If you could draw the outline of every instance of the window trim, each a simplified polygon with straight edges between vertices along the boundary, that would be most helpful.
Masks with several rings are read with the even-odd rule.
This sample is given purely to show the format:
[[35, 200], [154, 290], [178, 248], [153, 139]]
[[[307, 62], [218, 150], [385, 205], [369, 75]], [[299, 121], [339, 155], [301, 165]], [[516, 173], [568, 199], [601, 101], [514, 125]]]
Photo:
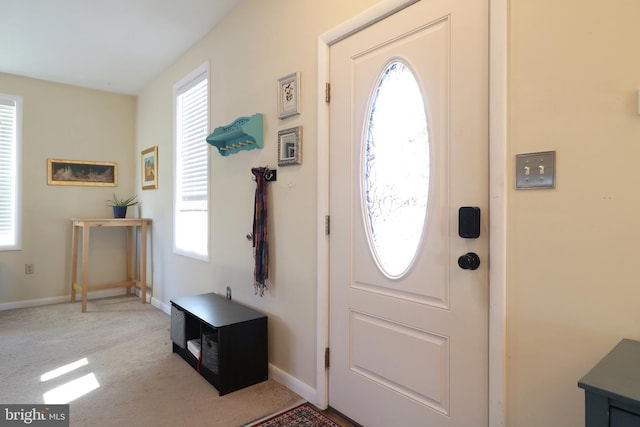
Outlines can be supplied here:
[[0, 245], [0, 251], [7, 251], [22, 250], [22, 183], [23, 179], [22, 144], [23, 120], [23, 96], [0, 93], [0, 98], [9, 100], [15, 102], [16, 127], [15, 144], [15, 176], [13, 177], [15, 180], [15, 225], [14, 244], [10, 245]]
[[[205, 62], [189, 73], [177, 82], [173, 87], [173, 152], [174, 156], [173, 167], [173, 191], [172, 208], [173, 218], [172, 223], [173, 227], [172, 234], [172, 239], [173, 253], [206, 262], [210, 262], [211, 244], [211, 190], [210, 179], [207, 180], [207, 251], [206, 255], [201, 254], [181, 248], [177, 247], [176, 242], [176, 234], [178, 182], [177, 170], [178, 152], [177, 137], [178, 139], [177, 107], [178, 93], [188, 90], [193, 81], [203, 74], [205, 74], [207, 81], [207, 129], [210, 130], [211, 91], [209, 67], [209, 62]], [[209, 178], [211, 175], [211, 150], [207, 149], [207, 172]]]

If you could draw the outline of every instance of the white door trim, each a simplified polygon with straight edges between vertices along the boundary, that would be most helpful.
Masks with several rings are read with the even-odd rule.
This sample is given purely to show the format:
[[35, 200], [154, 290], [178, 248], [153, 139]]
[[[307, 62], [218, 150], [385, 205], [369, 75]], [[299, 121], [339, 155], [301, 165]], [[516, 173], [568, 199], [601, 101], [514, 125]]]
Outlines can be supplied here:
[[489, 0], [490, 13], [489, 32], [489, 187], [489, 227], [490, 231], [489, 254], [490, 263], [489, 280], [489, 427], [506, 427], [507, 353], [507, 333], [506, 328], [507, 302], [506, 297], [507, 275], [507, 184], [510, 180], [507, 175], [508, 167], [507, 145], [508, 65], [508, 0]]
[[[489, 170], [490, 188], [489, 227], [491, 231], [489, 249], [491, 264], [489, 275], [490, 288], [489, 324], [489, 426], [504, 427], [506, 418], [506, 224], [507, 119], [507, 0], [489, 0], [490, 11], [489, 62], [489, 100], [490, 104], [489, 121], [490, 166]], [[325, 218], [329, 211], [329, 107], [325, 100], [325, 82], [329, 82], [329, 52], [330, 46], [362, 28], [372, 24], [417, 1], [415, 0], [384, 0], [361, 14], [323, 34], [318, 39], [318, 80], [317, 95], [318, 101], [317, 170], [317, 316], [316, 395], [315, 404], [322, 408], [328, 407], [328, 374], [325, 368], [324, 358], [329, 339], [329, 244], [325, 229]]]

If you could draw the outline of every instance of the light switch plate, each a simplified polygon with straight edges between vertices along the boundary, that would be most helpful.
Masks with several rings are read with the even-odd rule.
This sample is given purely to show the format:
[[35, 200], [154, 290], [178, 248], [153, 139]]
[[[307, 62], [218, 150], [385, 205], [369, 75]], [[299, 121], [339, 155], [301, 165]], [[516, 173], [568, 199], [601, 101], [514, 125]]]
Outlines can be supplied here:
[[555, 174], [556, 168], [555, 163], [555, 151], [546, 151], [548, 152], [529, 153], [516, 155], [516, 189], [542, 189], [555, 188]]

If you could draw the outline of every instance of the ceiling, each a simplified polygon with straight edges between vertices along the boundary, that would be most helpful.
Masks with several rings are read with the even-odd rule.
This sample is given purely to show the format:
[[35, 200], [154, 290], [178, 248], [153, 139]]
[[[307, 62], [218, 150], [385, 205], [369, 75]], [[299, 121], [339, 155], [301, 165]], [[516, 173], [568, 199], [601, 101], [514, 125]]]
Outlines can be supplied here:
[[202, 38], [235, 7], [245, 0], [0, 0], [0, 72], [13, 74], [112, 92], [136, 95], [152, 80]]

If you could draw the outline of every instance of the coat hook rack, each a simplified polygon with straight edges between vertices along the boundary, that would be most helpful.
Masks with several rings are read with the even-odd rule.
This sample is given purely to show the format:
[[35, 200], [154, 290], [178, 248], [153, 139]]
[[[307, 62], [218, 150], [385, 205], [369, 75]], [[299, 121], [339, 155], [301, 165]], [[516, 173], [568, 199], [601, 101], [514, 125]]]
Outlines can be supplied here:
[[263, 118], [262, 114], [258, 113], [248, 117], [240, 117], [230, 124], [226, 126], [221, 126], [216, 128], [213, 133], [206, 138], [206, 142], [216, 147], [222, 156], [226, 156], [244, 150], [261, 149], [263, 146]]

